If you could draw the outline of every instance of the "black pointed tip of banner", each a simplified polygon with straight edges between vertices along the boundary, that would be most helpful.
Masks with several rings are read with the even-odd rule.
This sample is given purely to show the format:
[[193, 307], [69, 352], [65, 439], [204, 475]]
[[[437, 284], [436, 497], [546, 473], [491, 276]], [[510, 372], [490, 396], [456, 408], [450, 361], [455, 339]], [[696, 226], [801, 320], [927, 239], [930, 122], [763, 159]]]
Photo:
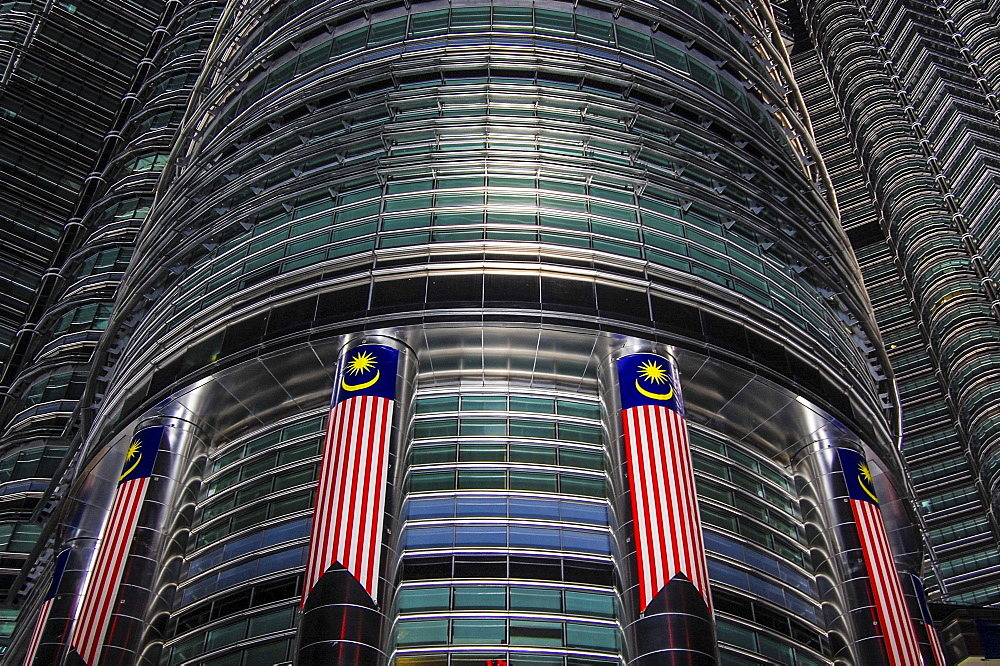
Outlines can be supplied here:
[[702, 618], [710, 623], [711, 614], [706, 601], [701, 593], [685, 574], [679, 573], [673, 576], [664, 587], [653, 598], [647, 606], [643, 614], [648, 615], [671, 612], [680, 612]]

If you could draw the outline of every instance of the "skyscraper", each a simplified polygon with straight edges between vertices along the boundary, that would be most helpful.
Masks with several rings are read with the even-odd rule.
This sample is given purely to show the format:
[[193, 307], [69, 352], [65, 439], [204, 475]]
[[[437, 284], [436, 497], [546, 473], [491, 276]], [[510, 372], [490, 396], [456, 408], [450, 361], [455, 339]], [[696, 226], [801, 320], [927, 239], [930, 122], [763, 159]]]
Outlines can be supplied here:
[[805, 23], [818, 48], [813, 54], [804, 49], [800, 62], [808, 75], [813, 119], [824, 118], [816, 134], [840, 196], [842, 217], [860, 261], [897, 376], [904, 407], [904, 450], [925, 526], [930, 558], [928, 584], [940, 597], [954, 603], [996, 603], [1000, 591], [994, 455], [998, 440], [998, 374], [997, 225], [991, 204], [997, 193], [993, 172], [1000, 147], [995, 140], [997, 32], [995, 10], [977, 3], [885, 3], [845, 8], [835, 28], [824, 22], [835, 6], [807, 5]]
[[[913, 446], [917, 470], [926, 451], [990, 452], [989, 281], [931, 278], [960, 248], [927, 240], [949, 223], [925, 198], [935, 179], [909, 157], [901, 111], [882, 102], [886, 89], [850, 72], [874, 62], [849, 46], [871, 17], [836, 22], [843, 5], [558, 2], [343, 3], [301, 2], [167, 2], [106, 167], [99, 197], [81, 218], [87, 237], [59, 270], [71, 276], [58, 302], [42, 303], [17, 363], [3, 457], [17, 468], [23, 452], [54, 437], [35, 427], [57, 417], [64, 449], [51, 456], [53, 481], [27, 526], [45, 525], [11, 598], [24, 611], [9, 654], [62, 663], [248, 664], [252, 663], [541, 664], [936, 664], [941, 659], [914, 580], [929, 570], [935, 599], [967, 586], [970, 601], [990, 601], [987, 572], [966, 585], [941, 573], [958, 524], [980, 536], [959, 555], [975, 569], [995, 551], [992, 527], [974, 512], [990, 502], [986, 471], [977, 457], [961, 488], [916, 485], [927, 513], [917, 516], [900, 448], [901, 421], [893, 368], [875, 318], [897, 349], [919, 333], [944, 355], [952, 325], [969, 329], [976, 360], [959, 351], [938, 365], [955, 409]], [[911, 289], [916, 327], [887, 323], [894, 292], [871, 309], [851, 243], [876, 277], [889, 256], [909, 257], [944, 295]], [[62, 367], [73, 367], [81, 400], [52, 409]], [[898, 362], [906, 402], [919, 401], [929, 383]], [[848, 166], [852, 146], [860, 156], [862, 192]], [[954, 500], [968, 512], [952, 518], [933, 513]], [[941, 439], [954, 422], [962, 425], [958, 439]]]

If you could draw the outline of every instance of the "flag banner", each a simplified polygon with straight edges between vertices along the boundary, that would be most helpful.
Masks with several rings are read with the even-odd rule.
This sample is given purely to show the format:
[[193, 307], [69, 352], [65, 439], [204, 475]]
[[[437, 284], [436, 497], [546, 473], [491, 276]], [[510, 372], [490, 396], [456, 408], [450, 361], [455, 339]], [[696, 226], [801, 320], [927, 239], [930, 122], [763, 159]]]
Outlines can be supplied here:
[[878, 620], [891, 666], [911, 666], [922, 663], [919, 645], [895, 565], [874, 487], [871, 472], [863, 455], [853, 449], [839, 448], [837, 450], [848, 489], [850, 503], [858, 530], [871, 589], [875, 603]]
[[922, 580], [916, 575], [910, 574], [913, 586], [921, 613], [921, 618], [926, 631], [927, 640], [933, 654], [934, 662], [935, 666], [947, 666], [947, 662], [928, 606], [925, 592]]
[[97, 664], [105, 636], [113, 614], [113, 603], [116, 598], [142, 504], [145, 497], [153, 467], [165, 430], [162, 425], [138, 430], [129, 445], [107, 521], [102, 531], [96, 554], [81, 598], [80, 609], [71, 634], [70, 643], [86, 664]]
[[683, 405], [676, 372], [670, 359], [654, 354], [641, 353], [621, 357], [617, 362], [637, 558], [640, 601], [640, 612], [644, 611], [656, 595], [672, 580], [681, 579], [693, 584], [711, 611], [711, 602], [705, 552]]
[[24, 661], [25, 666], [30, 666], [36, 655], [47, 620], [70, 555], [70, 549], [65, 549], [58, 554], [55, 563], [52, 580], [42, 604]]
[[334, 564], [338, 564], [359, 582], [371, 599], [377, 602], [390, 436], [394, 404], [399, 351], [384, 345], [364, 344], [351, 349], [340, 359], [335, 377], [335, 385], [321, 463], [302, 601], [303, 606], [316, 584]]

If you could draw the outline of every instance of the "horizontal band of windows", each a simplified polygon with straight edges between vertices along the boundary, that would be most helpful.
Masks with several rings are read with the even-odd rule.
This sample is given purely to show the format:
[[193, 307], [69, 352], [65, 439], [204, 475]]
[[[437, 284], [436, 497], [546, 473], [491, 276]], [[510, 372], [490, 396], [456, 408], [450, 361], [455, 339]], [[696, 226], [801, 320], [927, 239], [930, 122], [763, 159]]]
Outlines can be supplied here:
[[219, 546], [188, 557], [186, 566], [181, 575], [182, 580], [194, 577], [212, 568], [234, 560], [257, 550], [270, 549], [280, 544], [308, 537], [311, 518], [305, 517], [265, 528]]
[[[803, 648], [795, 646], [773, 637], [762, 631], [755, 631], [738, 623], [720, 618], [717, 622], [718, 639], [720, 643], [734, 646], [758, 654], [767, 659], [767, 663], [797, 664], [795, 666], [823, 666], [827, 661], [806, 652]], [[754, 665], [761, 663], [755, 660], [735, 661], [728, 661], [732, 656], [726, 655], [726, 663]]]
[[202, 548], [249, 528], [259, 527], [262, 523], [312, 509], [315, 496], [314, 488], [310, 487], [289, 495], [278, 495], [275, 499], [259, 503], [251, 508], [240, 511], [231, 516], [226, 516], [209, 527], [197, 533], [196, 537], [188, 542], [192, 550]]
[[420, 520], [458, 518], [518, 518], [567, 522], [599, 526], [607, 526], [609, 522], [608, 506], [603, 502], [588, 502], [539, 498], [514, 495], [505, 497], [494, 493], [488, 495], [462, 494], [453, 496], [421, 497], [410, 498], [403, 507], [402, 520]]
[[782, 535], [766, 524], [759, 524], [745, 515], [738, 515], [736, 511], [730, 511], [706, 502], [701, 502], [699, 508], [703, 525], [718, 528], [744, 537], [749, 541], [771, 551], [776, 555], [803, 568], [811, 566], [803, 546], [798, 542]]
[[586, 476], [566, 473], [493, 470], [484, 468], [480, 469], [418, 471], [412, 472], [407, 479], [406, 491], [410, 493], [462, 490], [520, 490], [528, 492], [542, 492], [587, 497], [604, 498], [608, 496], [604, 476]]
[[480, 583], [463, 585], [405, 585], [399, 591], [395, 600], [395, 610], [402, 614], [413, 614], [452, 610], [461, 612], [478, 610], [491, 611], [502, 611], [506, 610], [545, 613], [562, 613], [590, 618], [613, 619], [619, 615], [616, 596], [614, 592], [571, 589], [551, 586], [544, 587], [524, 585], [495, 585]]
[[822, 620], [819, 615], [819, 606], [816, 600], [798, 593], [794, 588], [772, 578], [767, 579], [752, 572], [743, 570], [736, 566], [709, 557], [708, 562], [709, 574], [712, 581], [730, 586], [735, 590], [767, 600], [786, 610], [791, 614], [820, 627]]
[[498, 553], [486, 555], [466, 554], [418, 555], [409, 555], [403, 558], [400, 577], [401, 582], [453, 579], [507, 579], [562, 582], [611, 588], [614, 584], [614, 572], [610, 558], [596, 558], [564, 557], [557, 553], [546, 556], [537, 556], [515, 553]]
[[620, 641], [620, 627], [613, 625], [506, 618], [478, 619], [445, 619], [423, 620], [400, 619], [395, 626], [394, 638], [397, 646], [426, 645], [495, 645], [563, 647], [610, 652], [617, 651]]
[[754, 623], [777, 633], [791, 638], [800, 644], [822, 653], [826, 640], [824, 633], [804, 622], [798, 617], [776, 609], [766, 602], [747, 598], [736, 594], [728, 590], [717, 587], [712, 590], [713, 604], [717, 612], [727, 614], [745, 621]]
[[607, 531], [581, 530], [569, 528], [492, 525], [472, 525], [419, 527], [408, 525], [403, 530], [401, 547], [410, 553], [416, 550], [459, 548], [492, 549], [499, 548], [526, 549], [567, 552], [576, 552], [602, 555], [611, 553], [610, 535]]
[[[244, 464], [224, 472], [205, 485], [201, 498], [209, 498], [227, 489], [282, 467], [318, 456], [322, 437], [316, 436], [290, 444], [279, 449], [253, 458]], [[291, 477], [284, 477], [288, 480], [276, 482], [282, 487], [275, 486], [276, 490], [296, 484]], [[298, 470], [284, 470], [285, 474], [294, 475]], [[247, 488], [243, 487], [240, 492]]]
[[[216, 452], [211, 468], [214, 473], [245, 457], [249, 457], [273, 446], [312, 434], [321, 434], [325, 432], [327, 415], [324, 413], [315, 417], [297, 421], [280, 429], [275, 429], [262, 435], [256, 435], [242, 441], [233, 448], [221, 448], [226, 453]], [[280, 458], [276, 461], [279, 466], [285, 463]]]
[[[239, 74], [242, 80], [250, 80], [248, 89], [221, 119], [223, 125], [229, 124], [238, 114], [262, 97], [300, 75], [312, 72], [338, 61], [345, 65], [353, 61], [346, 58], [360, 52], [366, 60], [377, 56], [372, 52], [381, 46], [401, 51], [415, 40], [446, 36], [472, 32], [494, 31], [508, 42], [519, 34], [545, 39], [576, 40], [580, 48], [606, 58], [603, 52], [582, 46], [587, 42], [611, 49], [619, 48], [631, 56], [659, 63], [724, 96], [745, 112], [762, 104], [755, 99], [749, 99], [738, 79], [718, 75], [720, 55], [715, 51], [693, 55], [708, 44], [700, 41], [697, 48], [682, 48], [683, 36], [679, 34], [673, 39], [663, 36], [672, 32], [670, 28], [661, 28], [658, 38], [590, 17], [545, 9], [517, 8], [495, 8], [500, 15], [491, 20], [489, 7], [475, 8], [466, 7], [415, 14], [373, 23], [315, 44], [297, 56], [277, 65], [265, 78], [250, 71]], [[704, 15], [729, 46], [739, 51], [743, 57], [728, 66], [742, 68], [750, 65], [759, 68], [757, 79], [767, 87], [768, 77], [760, 57], [747, 46], [745, 40], [709, 10]], [[701, 6], [686, 2], [685, 13], [695, 14], [703, 21]], [[411, 48], [426, 49], [418, 41]], [[271, 61], [280, 56], [271, 53]], [[482, 44], [481, 33], [476, 42]]]
[[504, 662], [526, 666], [619, 666], [621, 662], [617, 656], [604, 656], [589, 654], [567, 654], [566, 648], [558, 648], [551, 651], [541, 648], [534, 648], [529, 651], [510, 651], [494, 648], [481, 649], [464, 647], [451, 649], [446, 648], [430, 649], [399, 648], [394, 654], [393, 662], [394, 666], [482, 666], [487, 663], [500, 664]]
[[[595, 444], [599, 444], [603, 442], [601, 427], [555, 421], [518, 419], [502, 419], [466, 416], [459, 418], [435, 418], [418, 420], [414, 423], [413, 440], [446, 437], [517, 437], [536, 438]], [[478, 449], [466, 446], [464, 450], [468, 456]], [[565, 448], [566, 456], [573, 456], [573, 451]], [[578, 455], [585, 456], [582, 450]]]
[[[175, 644], [171, 650], [168, 664], [172, 666], [215, 650], [231, 646], [264, 635], [291, 630], [297, 626], [298, 615], [295, 606], [287, 606], [255, 614], [212, 627], [202, 633]], [[262, 660], [273, 655], [280, 661], [284, 660], [287, 649], [286, 641], [269, 642], [264, 646], [250, 648], [249, 653], [262, 661], [249, 661], [244, 663], [268, 663]]]
[[292, 569], [300, 570], [306, 564], [307, 546], [299, 546], [276, 552], [271, 552], [262, 556], [209, 575], [196, 582], [186, 586], [180, 591], [179, 605], [187, 605], [211, 595], [220, 590], [225, 590], [253, 579], [281, 571]]
[[[689, 250], [695, 261], [688, 259], [686, 251], [677, 256], [647, 247], [645, 252], [648, 257], [668, 268], [685, 272], [736, 291], [775, 311], [807, 332], [830, 343], [829, 348], [847, 363], [863, 367], [859, 350], [838, 318], [824, 308], [810, 306], [812, 299], [801, 300], [777, 287], [788, 279], [769, 270], [766, 278], [754, 276], [737, 265], [700, 251]], [[398, 308], [401, 304], [422, 310], [434, 304], [455, 306], [498, 305], [509, 303], [539, 303], [537, 278], [489, 275], [482, 281], [466, 276], [461, 279], [462, 290], [446, 278], [422, 279], [410, 278], [375, 284], [375, 291], [371, 296], [373, 306]], [[240, 280], [240, 274], [224, 274], [219, 288], [205, 297], [200, 296], [214, 283], [188, 293], [185, 299], [172, 307], [174, 324], [189, 321], [194, 310], [208, 310], [220, 300], [231, 298], [232, 294], [275, 278], [282, 270], [277, 262]], [[584, 307], [587, 300], [586, 282], [578, 282], [573, 300], [566, 303], [566, 292], [552, 294], [553, 305]], [[628, 256], [619, 241], [601, 241], [602, 246], [594, 239], [595, 248], [619, 256]], [[489, 299], [495, 284], [507, 283], [520, 279], [517, 290], [502, 289], [506, 298]], [[308, 323], [301, 320], [285, 320], [284, 327], [273, 332], [295, 332]], [[322, 263], [328, 260], [327, 251], [320, 251], [309, 261]], [[408, 245], [426, 243], [426, 239], [399, 236]], [[154, 320], [146, 335], [158, 332]], [[802, 292], [789, 282], [787, 286], [801, 296]], [[356, 247], [366, 252], [371, 251], [371, 240], [364, 248]], [[171, 310], [164, 310], [158, 318], [162, 320]], [[623, 313], [620, 303], [613, 312]], [[683, 243], [674, 250], [687, 250]], [[648, 311], [638, 317], [648, 320]], [[589, 242], [585, 235], [579, 239]], [[194, 299], [194, 306], [186, 305]]]
[[472, 395], [424, 396], [417, 399], [415, 405], [415, 413], [419, 415], [429, 413], [465, 411], [507, 411], [546, 414], [599, 420], [601, 415], [599, 404], [566, 400], [501, 394], [503, 395]]
[[213, 598], [188, 608], [180, 608], [169, 623], [167, 635], [179, 637], [204, 625], [253, 609], [280, 603], [287, 600], [301, 600], [302, 575], [298, 574], [274, 578], [221, 594]]
[[[600, 471], [604, 469], [604, 459], [603, 450], [587, 450], [564, 446], [558, 447], [551, 442], [509, 443], [495, 442], [488, 444], [468, 442], [442, 444], [415, 443], [410, 452], [410, 465], [423, 465], [455, 462], [464, 463], [488, 462], [501, 463], [523, 463], [587, 469]], [[514, 428], [515, 424], [511, 423], [511, 436], [520, 437], [555, 439], [556, 428], [539, 429], [529, 426], [523, 430]], [[438, 437], [443, 427], [438, 423], [432, 423], [432, 427], [424, 431], [428, 437]], [[582, 436], [578, 434], [570, 436], [561, 431], [564, 439], [580, 441]], [[508, 435], [505, 431], [497, 434], [476, 433], [481, 436], [500, 437]], [[602, 439], [598, 432], [591, 443], [600, 444]]]

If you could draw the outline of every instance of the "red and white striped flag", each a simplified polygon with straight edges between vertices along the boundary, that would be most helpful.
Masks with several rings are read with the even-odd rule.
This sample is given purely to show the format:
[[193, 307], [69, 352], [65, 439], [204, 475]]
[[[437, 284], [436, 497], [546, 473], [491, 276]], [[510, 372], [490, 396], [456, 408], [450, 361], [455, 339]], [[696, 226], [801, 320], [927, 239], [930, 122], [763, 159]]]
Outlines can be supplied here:
[[71, 550], [65, 549], [57, 555], [51, 583], [42, 604], [23, 664], [26, 666], [30, 666], [34, 660], [41, 642], [41, 638], [62, 578]]
[[117, 595], [139, 515], [165, 428], [158, 426], [138, 430], [129, 446], [112, 504], [109, 517], [103, 529], [98, 547], [82, 597], [79, 611], [70, 638], [70, 643], [86, 664], [97, 664], [113, 613], [113, 604]]
[[871, 472], [864, 457], [858, 452], [851, 449], [837, 448], [849, 494], [849, 499], [857, 526], [880, 627], [891, 666], [915, 666], [923, 663], [915, 630], [901, 586], [873, 485]]
[[617, 360], [636, 545], [641, 612], [664, 586], [678, 575], [686, 577], [700, 593], [711, 611], [711, 601], [705, 552], [683, 405], [672, 363], [664, 357], [652, 354], [632, 354]]
[[382, 345], [360, 345], [347, 352], [339, 365], [320, 471], [302, 601], [303, 605], [318, 581], [334, 563], [338, 563], [350, 572], [375, 602], [378, 590], [390, 435], [393, 414], [398, 358], [398, 350]]
[[947, 666], [947, 662], [929, 609], [923, 584], [921, 580], [918, 576], [911, 574], [911, 579], [921, 613], [921, 618], [923, 622], [928, 642], [934, 658], [934, 666]]

